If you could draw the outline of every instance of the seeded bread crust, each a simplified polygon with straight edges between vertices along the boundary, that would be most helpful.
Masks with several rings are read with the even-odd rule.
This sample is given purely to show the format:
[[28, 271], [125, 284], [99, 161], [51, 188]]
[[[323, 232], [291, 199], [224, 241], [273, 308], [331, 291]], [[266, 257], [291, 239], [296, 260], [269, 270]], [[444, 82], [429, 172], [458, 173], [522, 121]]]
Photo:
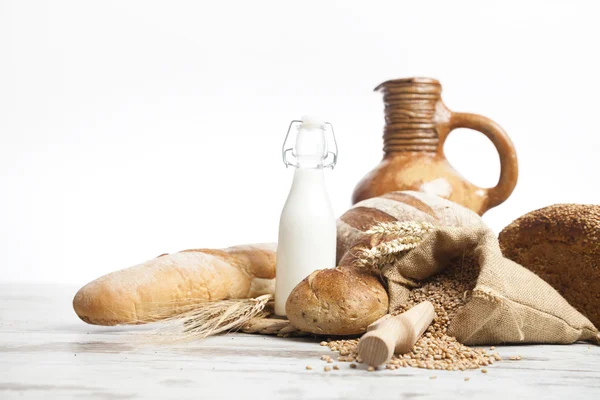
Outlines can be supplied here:
[[600, 327], [600, 205], [567, 204], [558, 204], [533, 211], [519, 218], [503, 229], [499, 236], [500, 245], [504, 255], [534, 272], [556, 289], [569, 303], [588, 318], [596, 327]]

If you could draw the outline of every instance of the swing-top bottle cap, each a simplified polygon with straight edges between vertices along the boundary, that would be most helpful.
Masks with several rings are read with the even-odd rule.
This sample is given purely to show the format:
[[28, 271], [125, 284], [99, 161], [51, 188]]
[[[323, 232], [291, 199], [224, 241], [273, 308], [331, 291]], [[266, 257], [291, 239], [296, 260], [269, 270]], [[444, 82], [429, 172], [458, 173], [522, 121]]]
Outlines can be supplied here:
[[326, 124], [325, 120], [317, 116], [313, 115], [304, 115], [302, 118], [302, 122], [300, 126], [299, 127], [300, 129], [304, 128], [308, 129], [315, 128], [324, 128], [325, 124]]
[[[336, 165], [338, 149], [332, 124], [321, 118], [311, 115], [304, 115], [301, 120], [293, 120], [290, 124], [282, 148], [282, 155], [283, 161], [286, 166], [300, 167], [299, 159], [302, 158], [304, 162], [304, 167], [308, 166], [307, 160], [311, 161], [316, 167], [327, 168], [332, 168]], [[303, 130], [320, 129], [321, 132], [317, 131], [301, 132]], [[295, 125], [297, 129], [290, 137], [290, 133]], [[292, 161], [288, 161], [288, 155], [292, 156]]]

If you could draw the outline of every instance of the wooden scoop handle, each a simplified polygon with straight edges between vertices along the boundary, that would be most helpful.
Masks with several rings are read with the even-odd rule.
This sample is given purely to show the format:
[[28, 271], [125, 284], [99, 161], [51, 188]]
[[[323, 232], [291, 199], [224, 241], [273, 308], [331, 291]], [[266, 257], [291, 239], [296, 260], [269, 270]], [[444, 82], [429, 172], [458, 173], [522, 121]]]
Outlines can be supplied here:
[[358, 345], [358, 351], [359, 355], [364, 362], [371, 366], [378, 366], [385, 363], [391, 359], [394, 353], [403, 354], [409, 352], [414, 345], [431, 323], [435, 315], [434, 307], [429, 301], [425, 301], [399, 315], [391, 317], [385, 316], [371, 324], [365, 333], [361, 338]]

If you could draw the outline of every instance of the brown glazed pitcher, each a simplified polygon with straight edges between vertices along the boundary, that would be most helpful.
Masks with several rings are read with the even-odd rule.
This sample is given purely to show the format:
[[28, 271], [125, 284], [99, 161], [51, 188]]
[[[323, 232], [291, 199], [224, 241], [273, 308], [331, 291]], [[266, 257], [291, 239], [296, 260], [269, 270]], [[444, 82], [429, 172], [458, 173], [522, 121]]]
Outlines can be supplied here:
[[[510, 196], [517, 182], [518, 168], [516, 153], [513, 144], [502, 128], [490, 119], [475, 114], [451, 112], [443, 103], [441, 97], [442, 87], [437, 80], [429, 78], [409, 78], [387, 81], [379, 85], [374, 91], [382, 91], [385, 105], [385, 125], [383, 139], [384, 156], [382, 162], [359, 182], [353, 194], [353, 204], [363, 200], [397, 190], [413, 190], [433, 193], [465, 206], [481, 215], [490, 209], [500, 204]], [[445, 157], [443, 150], [444, 143], [449, 133], [455, 128], [468, 128], [482, 132], [491, 140], [500, 156], [501, 170], [498, 184], [492, 188], [480, 188], [469, 182], [453, 169]]]

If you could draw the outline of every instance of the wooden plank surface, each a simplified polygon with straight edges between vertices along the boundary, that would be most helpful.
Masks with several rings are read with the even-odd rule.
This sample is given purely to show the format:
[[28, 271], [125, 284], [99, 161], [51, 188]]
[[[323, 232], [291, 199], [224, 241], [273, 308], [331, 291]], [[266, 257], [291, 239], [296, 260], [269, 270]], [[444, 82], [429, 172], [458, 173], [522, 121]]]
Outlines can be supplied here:
[[[288, 339], [242, 334], [225, 335], [185, 344], [171, 345], [148, 344], [148, 327], [99, 327], [87, 325], [79, 320], [72, 310], [71, 301], [76, 288], [65, 286], [41, 285], [5, 285], [0, 285], [0, 399], [48, 398], [129, 399], [153, 398], [194, 399], [230, 398], [257, 399], [400, 399], [427, 398], [431, 399], [480, 398], [490, 399], [551, 398], [563, 399], [575, 395], [580, 398], [600, 399], [600, 347], [584, 344], [565, 346], [498, 346], [497, 351], [506, 359], [512, 355], [522, 355], [522, 361], [503, 361], [487, 367], [487, 375], [477, 371], [457, 372], [435, 371], [407, 368], [394, 371], [384, 370], [369, 372], [362, 368], [350, 369], [348, 363], [337, 363], [341, 369], [324, 373], [325, 362], [320, 360], [321, 354], [335, 355], [325, 347], [320, 347], [317, 339]], [[304, 369], [309, 364], [313, 370]]]

